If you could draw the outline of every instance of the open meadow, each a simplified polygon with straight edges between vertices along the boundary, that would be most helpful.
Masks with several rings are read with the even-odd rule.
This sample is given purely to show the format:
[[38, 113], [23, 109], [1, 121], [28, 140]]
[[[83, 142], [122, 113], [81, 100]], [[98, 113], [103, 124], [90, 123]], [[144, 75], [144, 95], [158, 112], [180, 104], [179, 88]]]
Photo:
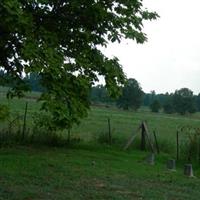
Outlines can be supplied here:
[[[200, 128], [200, 113], [184, 115], [175, 114], [153, 113], [147, 108], [143, 107], [137, 111], [129, 110], [131, 111], [126, 111], [118, 109], [112, 106], [98, 105], [100, 106], [92, 106], [88, 113], [88, 117], [82, 120], [79, 125], [75, 125], [71, 131], [71, 137], [79, 140], [85, 142], [93, 142], [97, 141], [103, 137], [107, 137], [108, 133], [108, 118], [110, 119], [111, 133], [113, 139], [113, 143], [123, 146], [130, 137], [136, 130], [142, 121], [146, 121], [151, 134], [155, 130], [157, 137], [161, 150], [168, 153], [172, 153], [175, 151], [176, 143], [176, 132], [183, 127], [187, 127]], [[31, 129], [33, 125], [33, 118], [36, 112], [39, 112], [40, 106], [41, 104], [37, 100], [39, 96], [39, 93], [27, 93], [25, 98], [20, 99], [16, 98], [7, 100], [5, 91], [1, 89], [0, 98], [1, 103], [10, 106], [11, 118], [15, 119], [16, 116], [20, 116], [21, 120], [23, 121], [26, 103], [28, 103], [26, 126]], [[59, 133], [62, 137], [67, 138], [67, 130], [65, 130]], [[140, 139], [140, 134], [138, 134], [135, 143], [137, 147]], [[185, 135], [180, 134], [180, 139], [184, 139]], [[1, 123], [1, 127], [5, 126], [6, 122]], [[132, 146], [134, 147], [134, 142]]]
[[[47, 146], [28, 144], [2, 144], [0, 151], [0, 199], [4, 200], [53, 199], [61, 200], [68, 199], [114, 199], [118, 200], [127, 199], [166, 199], [173, 200], [192, 199], [196, 200], [200, 199], [200, 194], [199, 190], [200, 182], [200, 168], [198, 162], [194, 162], [193, 168], [195, 177], [189, 178], [183, 175], [183, 167], [186, 161], [182, 159], [177, 162], [177, 170], [172, 172], [166, 169], [166, 163], [167, 159], [176, 157], [176, 131], [185, 126], [196, 127], [200, 127], [200, 114], [182, 116], [174, 114], [170, 115], [162, 113], [155, 114], [150, 112], [147, 108], [142, 108], [136, 112], [119, 110], [113, 107], [97, 106], [92, 106], [87, 118], [83, 119], [80, 125], [76, 125], [71, 131], [71, 136], [80, 142], [60, 147]], [[151, 133], [155, 129], [161, 151], [156, 157], [155, 165], [149, 165], [144, 162], [144, 158], [148, 155], [147, 151], [142, 152], [138, 150], [140, 139], [140, 134], [136, 139], [131, 147], [128, 151], [124, 151], [123, 147], [132, 133], [139, 126], [142, 121], [147, 121], [148, 126]], [[10, 107], [12, 120], [19, 114], [23, 123], [24, 114], [26, 102], [28, 102], [27, 123], [27, 128], [31, 129], [33, 125], [33, 116], [35, 112], [39, 111], [40, 103], [37, 103], [38, 93], [28, 93], [24, 99], [17, 99], [7, 100], [5, 96], [5, 91], [1, 90], [0, 97], [0, 102]], [[111, 124], [111, 132], [113, 140], [113, 145], [111, 146], [105, 143], [101, 139], [108, 134], [108, 118], [110, 118]], [[1, 122], [0, 127], [0, 135], [6, 130], [8, 122]], [[65, 138], [67, 138], [67, 130], [60, 133]], [[184, 154], [180, 152], [181, 157]]]
[[200, 1], [180, 1], [106, 0], [81, 1], [47, 0], [2, 0], [0, 4], [0, 188], [0, 200], [200, 200], [200, 89], [199, 84], [200, 70], [199, 41], [200, 29], [198, 25], [200, 17]]

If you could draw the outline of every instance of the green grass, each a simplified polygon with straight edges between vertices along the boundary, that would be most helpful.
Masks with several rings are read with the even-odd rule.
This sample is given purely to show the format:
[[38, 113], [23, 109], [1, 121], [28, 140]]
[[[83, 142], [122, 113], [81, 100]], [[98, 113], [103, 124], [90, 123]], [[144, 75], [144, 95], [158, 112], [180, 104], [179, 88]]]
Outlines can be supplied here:
[[[112, 136], [116, 142], [122, 146], [124, 145], [130, 136], [143, 120], [147, 121], [150, 132], [156, 131], [159, 143], [163, 151], [173, 153], [175, 152], [176, 132], [180, 127], [185, 126], [200, 127], [200, 112], [192, 115], [181, 116], [176, 114], [169, 115], [162, 113], [152, 113], [146, 108], [142, 108], [136, 112], [132, 111], [125, 111], [117, 109], [113, 107], [108, 108], [102, 107], [91, 107], [87, 118], [82, 120], [81, 124], [77, 126], [75, 125], [72, 131], [72, 136], [78, 138], [82, 140], [87, 141], [97, 140], [100, 135], [108, 133], [108, 127], [107, 120], [109, 116], [111, 123]], [[28, 126], [32, 127], [33, 115], [35, 112], [39, 111], [40, 103], [35, 100], [39, 97], [39, 93], [32, 93], [26, 94], [26, 98], [20, 99], [15, 98], [11, 100], [6, 100], [6, 89], [0, 88], [0, 101], [7, 105], [11, 108], [12, 118], [17, 114], [21, 115], [21, 120], [23, 118], [25, 107], [26, 102], [28, 102], [28, 107], [27, 120]], [[139, 134], [138, 137], [133, 145], [138, 145]], [[67, 136], [67, 130], [61, 133]], [[3, 127], [3, 123], [1, 123], [0, 127]], [[184, 136], [180, 136], [181, 138], [186, 137]]]
[[[190, 178], [183, 176], [183, 165], [179, 164], [177, 171], [173, 172], [167, 171], [165, 167], [165, 163], [168, 157], [165, 155], [157, 156], [155, 166], [147, 165], [144, 161], [144, 157], [148, 154], [135, 151], [123, 152], [106, 147], [102, 148], [81, 147], [68, 149], [60, 148], [37, 148], [26, 147], [4, 148], [0, 149], [0, 199], [5, 200], [22, 200], [29, 199], [42, 200], [46, 199], [50, 200], [83, 199], [114, 199], [118, 200], [135, 199], [145, 199], [150, 200], [179, 199], [198, 200], [200, 197], [199, 187], [200, 183], [200, 178]], [[200, 169], [194, 168], [195, 176], [200, 177]]]
[[[200, 199], [200, 171], [198, 162], [193, 163], [195, 178], [190, 178], [183, 176], [183, 171], [184, 161], [179, 161], [176, 172], [169, 172], [165, 167], [167, 159], [175, 156], [175, 148], [176, 130], [182, 126], [187, 126], [200, 127], [200, 113], [186, 116], [160, 114], [151, 113], [148, 109], [144, 108], [136, 112], [130, 111], [123, 111], [112, 107], [108, 108], [102, 107], [92, 107], [87, 118], [83, 120], [79, 126], [75, 126], [72, 131], [72, 136], [81, 138], [82, 142], [67, 148], [51, 148], [39, 146], [24, 146], [0, 147], [0, 200], [42, 200], [46, 199], [50, 200], [103, 199], [130, 200], [135, 199], [158, 200], [182, 200], [186, 199], [191, 200], [196, 200]], [[147, 165], [144, 160], [148, 153], [138, 151], [133, 148], [126, 152], [121, 149], [132, 133], [144, 119], [147, 121], [150, 131], [156, 130], [157, 135], [160, 147], [164, 151], [169, 153], [167, 154], [162, 153], [156, 156], [156, 164], [153, 166]], [[18, 113], [23, 118], [26, 101], [28, 104], [28, 116], [27, 118], [29, 129], [32, 125], [32, 115], [39, 110], [40, 105], [37, 101], [39, 94], [27, 93], [26, 98], [20, 99], [15, 98], [8, 101], [5, 97], [6, 89], [0, 90], [0, 103], [8, 104], [11, 109], [11, 118], [14, 118]], [[96, 142], [99, 135], [108, 133], [108, 127], [107, 122], [108, 116], [111, 120], [112, 135], [116, 144], [111, 147], [104, 144], [99, 144]], [[134, 148], [139, 142], [139, 136], [133, 144]], [[0, 123], [1, 129], [5, 123]], [[68, 134], [66, 131], [61, 134]]]
[[19, 98], [21, 99], [14, 97], [16, 98], [11, 99], [7, 99], [6, 97], [6, 93], [8, 89], [9, 88], [1, 87], [0, 88], [0, 103], [7, 105], [10, 107], [11, 112], [13, 115], [18, 114], [23, 115], [25, 108], [26, 102], [28, 102], [28, 109], [29, 115], [30, 115], [35, 112], [39, 110], [40, 106], [40, 104], [37, 100], [39, 97], [40, 93], [36, 92], [30, 92], [26, 93], [24, 98]]
[[[163, 150], [167, 151], [167, 150], [172, 152], [175, 150], [176, 138], [176, 132], [180, 127], [185, 126], [200, 127], [200, 118], [199, 120], [200, 115], [190, 116], [168, 115], [163, 113], [157, 114], [149, 112], [140, 111], [136, 112], [130, 111], [123, 111], [118, 109], [108, 108], [101, 108], [93, 107], [89, 113], [88, 118], [82, 121], [81, 125], [74, 128], [72, 132], [76, 135], [80, 135], [85, 140], [91, 140], [92, 138], [96, 138], [102, 133], [107, 133], [108, 131], [107, 118], [110, 117], [111, 121], [112, 136], [122, 141], [125, 143], [133, 132], [134, 132], [141, 122], [142, 121], [147, 121], [149, 129], [151, 133], [155, 130], [157, 135], [158, 140], [160, 145]], [[183, 135], [179, 137], [184, 137]], [[139, 133], [138, 138], [139, 140]]]

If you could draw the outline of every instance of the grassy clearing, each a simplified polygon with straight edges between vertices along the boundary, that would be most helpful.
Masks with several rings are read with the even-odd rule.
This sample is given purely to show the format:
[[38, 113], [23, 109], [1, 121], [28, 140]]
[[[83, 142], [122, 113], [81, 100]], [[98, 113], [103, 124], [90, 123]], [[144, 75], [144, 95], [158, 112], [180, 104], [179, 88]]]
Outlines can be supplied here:
[[[75, 147], [71, 149], [43, 148], [37, 149], [29, 147], [2, 148], [0, 151], [0, 182], [1, 186], [0, 191], [0, 199], [8, 200], [37, 199], [57, 199], [61, 200], [70, 199], [114, 199], [118, 200], [127, 199], [158, 199], [162, 200], [167, 199], [185, 199], [196, 200], [200, 198], [199, 186], [200, 182], [199, 178], [189, 178], [182, 176], [183, 172], [182, 165], [179, 166], [177, 172], [166, 171], [165, 164], [167, 157], [166, 155], [159, 156], [155, 166], [149, 166], [142, 161], [147, 154], [135, 151], [124, 152], [106, 148], [99, 148], [83, 147]], [[195, 169], [195, 176], [200, 176], [200, 170]]]
[[[0, 148], [0, 200], [41, 200], [48, 199], [52, 200], [79, 199], [114, 199], [118, 200], [131, 199], [145, 199], [160, 200], [185, 199], [196, 200], [200, 199], [200, 193], [199, 189], [200, 181], [200, 171], [198, 162], [194, 162], [194, 173], [197, 178], [188, 178], [183, 175], [183, 169], [184, 161], [178, 162], [178, 167], [176, 172], [167, 171], [165, 166], [168, 158], [174, 157], [175, 153], [175, 134], [177, 129], [182, 126], [188, 126], [199, 127], [200, 117], [199, 113], [190, 116], [168, 115], [162, 113], [154, 114], [143, 108], [137, 112], [127, 111], [123, 111], [112, 107], [108, 108], [102, 107], [92, 107], [87, 118], [83, 120], [79, 126], [75, 126], [72, 131], [72, 136], [80, 139], [84, 142], [71, 146], [70, 149], [64, 148], [51, 148], [38, 146], [36, 147], [21, 146], [5, 147]], [[156, 163], [153, 167], [148, 165], [143, 161], [148, 152], [140, 152], [131, 148], [128, 152], [122, 151], [122, 147], [130, 135], [143, 120], [147, 121], [151, 132], [155, 129], [157, 133], [158, 139], [162, 150], [171, 154], [162, 154], [156, 157]], [[18, 114], [23, 117], [26, 102], [28, 101], [28, 111], [27, 126], [32, 127], [32, 115], [39, 110], [40, 105], [36, 100], [38, 94], [31, 94], [23, 99], [6, 100], [5, 91], [0, 93], [0, 102], [9, 105], [11, 109], [11, 117], [13, 118]], [[111, 118], [111, 124], [112, 134], [115, 143], [112, 147], [96, 143], [99, 135], [108, 133], [107, 117]], [[132, 146], [135, 147], [140, 142], [138, 137]], [[5, 123], [1, 123], [0, 128], [5, 128]], [[61, 133], [67, 135], [67, 131]]]
[[[125, 143], [130, 136], [142, 121], [146, 120], [149, 126], [150, 131], [156, 130], [157, 135], [159, 143], [163, 151], [168, 152], [174, 154], [175, 151], [176, 135], [175, 135], [178, 128], [185, 126], [200, 127], [200, 112], [193, 115], [182, 116], [174, 114], [173, 115], [169, 115], [162, 113], [157, 114], [151, 113], [148, 109], [142, 108], [138, 112], [120, 110], [113, 107], [108, 108], [104, 107], [92, 107], [89, 113], [87, 118], [82, 121], [80, 125], [76, 126], [72, 129], [72, 137], [79, 138], [84, 141], [97, 141], [100, 135], [107, 134], [108, 130], [108, 126], [107, 122], [108, 116], [111, 120], [111, 125], [112, 135], [114, 139], [114, 142], [121, 146]], [[40, 93], [31, 93], [26, 95], [26, 98], [20, 99], [15, 98], [11, 100], [7, 100], [6, 97], [5, 88], [0, 94], [0, 102], [10, 106], [12, 114], [12, 119], [17, 114], [21, 115], [23, 120], [24, 111], [26, 102], [28, 102], [28, 107], [27, 122], [29, 127], [31, 127], [33, 122], [33, 114], [38, 111], [40, 107], [40, 103], [36, 100]], [[61, 133], [65, 137], [67, 137], [67, 130]], [[133, 146], [138, 146], [139, 136]], [[0, 127], [3, 127], [5, 123], [1, 123]], [[181, 136], [182, 138], [185, 136]]]
[[28, 103], [28, 107], [29, 115], [30, 115], [39, 110], [40, 106], [40, 104], [37, 100], [39, 97], [40, 93], [36, 92], [30, 92], [25, 94], [25, 98], [20, 98], [22, 99], [17, 98], [9, 99], [6, 98], [6, 93], [8, 89], [9, 88], [0, 87], [0, 101], [1, 103], [9, 106], [11, 111], [12, 115], [14, 115], [18, 114], [23, 115], [25, 109], [25, 105], [27, 101]]
[[157, 136], [162, 150], [170, 152], [174, 152], [175, 150], [176, 136], [176, 132], [180, 127], [185, 126], [199, 127], [200, 122], [199, 115], [193, 116], [189, 116], [167, 115], [162, 113], [156, 114], [150, 112], [138, 111], [139, 112], [126, 111], [110, 108], [101, 108], [93, 107], [89, 113], [88, 118], [83, 121], [80, 126], [75, 127], [72, 132], [76, 135], [79, 135], [86, 140], [91, 140], [92, 138], [96, 138], [102, 133], [107, 133], [108, 131], [107, 119], [109, 116], [111, 120], [112, 134], [114, 138], [115, 138], [123, 144], [124, 144], [133, 132], [138, 126], [142, 121], [147, 120], [150, 131], [156, 130]]

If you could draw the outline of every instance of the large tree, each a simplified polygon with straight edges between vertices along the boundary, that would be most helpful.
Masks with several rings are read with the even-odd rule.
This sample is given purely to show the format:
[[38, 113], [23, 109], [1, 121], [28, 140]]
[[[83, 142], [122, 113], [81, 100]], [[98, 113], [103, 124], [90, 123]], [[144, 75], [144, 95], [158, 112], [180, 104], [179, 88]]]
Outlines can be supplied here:
[[199, 112], [200, 110], [200, 92], [199, 94], [195, 96], [196, 107]]
[[106, 89], [105, 86], [101, 85], [96, 85], [98, 86], [93, 86], [90, 93], [90, 98], [91, 102], [102, 103], [110, 103], [114, 101], [115, 99], [110, 98]]
[[176, 112], [181, 114], [183, 115], [187, 113], [192, 113], [196, 112], [195, 97], [194, 99], [193, 93], [190, 89], [186, 88], [181, 88], [180, 90], [176, 90], [173, 96], [173, 102], [174, 108]]
[[141, 106], [142, 102], [142, 100], [144, 93], [141, 88], [139, 83], [135, 79], [131, 78], [132, 79], [128, 79], [127, 83], [125, 85], [122, 90], [122, 94], [118, 100], [117, 101], [117, 106], [120, 108], [124, 108], [122, 109], [129, 110], [127, 109], [131, 108], [135, 110], [136, 110]]
[[71, 0], [67, 1], [63, 0], [0, 0], [0, 67], [12, 78], [9, 80], [15, 84], [9, 94], [21, 96], [23, 90], [29, 89], [25, 85], [23, 78], [24, 74], [28, 74], [32, 72], [40, 75], [42, 85], [45, 89], [41, 97], [43, 104], [43, 109], [52, 113], [54, 123], [58, 126], [64, 128], [70, 128], [72, 124], [85, 115], [89, 106], [88, 93], [93, 83], [98, 80], [98, 75], [102, 75], [105, 79], [106, 85], [111, 95], [116, 95], [119, 91], [119, 87], [125, 82], [125, 76], [117, 58], [108, 59], [98, 48], [100, 46], [105, 46], [110, 42], [121, 41], [122, 38], [127, 38], [135, 40], [139, 44], [144, 42], [148, 39], [142, 29], [144, 20], [149, 20], [156, 19], [158, 15], [145, 9], [141, 0]]
[[24, 80], [28, 82], [28, 84], [33, 92], [34, 91], [42, 92], [43, 90], [42, 86], [40, 84], [41, 79], [39, 75], [36, 73], [29, 73], [31, 74], [27, 74], [29, 75], [25, 77]]

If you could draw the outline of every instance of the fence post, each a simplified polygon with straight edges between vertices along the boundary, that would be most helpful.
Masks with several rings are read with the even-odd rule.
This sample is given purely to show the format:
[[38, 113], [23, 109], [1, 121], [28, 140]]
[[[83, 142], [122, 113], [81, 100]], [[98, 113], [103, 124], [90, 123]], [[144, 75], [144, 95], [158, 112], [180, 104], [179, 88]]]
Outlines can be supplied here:
[[160, 152], [160, 151], [157, 139], [155, 131], [153, 131], [155, 142], [158, 155]]
[[25, 137], [26, 123], [27, 112], [28, 106], [28, 102], [26, 102], [25, 110], [23, 124], [22, 135], [22, 139], [23, 141]]
[[110, 146], [112, 143], [111, 128], [110, 117], [109, 119], [108, 117], [108, 138]]

